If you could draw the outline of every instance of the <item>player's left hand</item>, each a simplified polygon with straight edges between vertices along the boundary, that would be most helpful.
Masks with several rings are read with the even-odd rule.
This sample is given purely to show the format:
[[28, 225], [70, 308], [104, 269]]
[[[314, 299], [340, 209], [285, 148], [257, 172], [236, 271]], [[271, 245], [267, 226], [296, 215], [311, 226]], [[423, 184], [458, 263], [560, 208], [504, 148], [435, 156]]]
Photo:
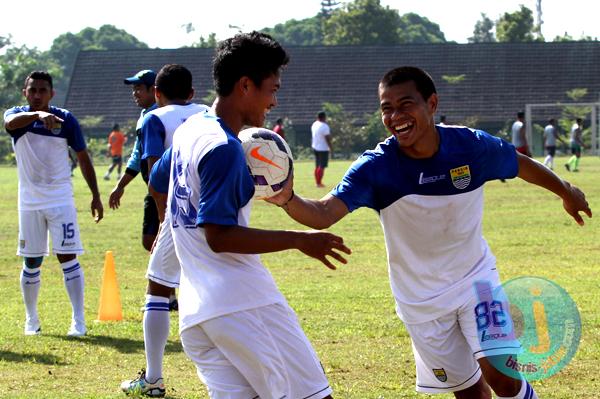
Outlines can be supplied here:
[[91, 207], [92, 216], [93, 216], [96, 223], [103, 219], [103, 205], [101, 200], [99, 196], [98, 197], [94, 197], [92, 198]]
[[580, 225], [583, 226], [585, 223], [579, 212], [584, 212], [590, 219], [592, 216], [592, 212], [586, 199], [584, 193], [580, 189], [574, 186], [569, 183], [565, 183], [567, 184], [568, 195], [563, 198], [563, 204], [564, 208], [568, 214], [572, 216], [575, 221]]

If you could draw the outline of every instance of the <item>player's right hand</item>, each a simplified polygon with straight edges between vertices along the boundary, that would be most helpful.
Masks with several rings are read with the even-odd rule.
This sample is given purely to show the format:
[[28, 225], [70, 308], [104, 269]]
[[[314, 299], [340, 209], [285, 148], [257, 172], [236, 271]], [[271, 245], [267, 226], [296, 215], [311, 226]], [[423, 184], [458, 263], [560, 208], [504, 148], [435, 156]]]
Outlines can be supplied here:
[[109, 197], [109, 205], [111, 209], [115, 210], [119, 208], [120, 204], [120, 199], [123, 195], [124, 193], [124, 189], [117, 186], [117, 187], [114, 188]]
[[568, 196], [563, 197], [563, 204], [564, 208], [568, 214], [572, 216], [575, 221], [582, 227], [585, 223], [580, 213], [581, 212], [585, 213], [590, 219], [592, 216], [592, 212], [588, 202], [585, 197], [585, 194], [577, 187], [568, 183]]
[[292, 171], [282, 190], [274, 196], [265, 199], [266, 202], [272, 203], [276, 205], [281, 207], [281, 206], [286, 204], [292, 198], [293, 194], [293, 171]]
[[43, 123], [45, 128], [49, 130], [60, 128], [62, 123], [64, 120], [51, 113], [46, 112], [42, 111], [38, 111], [38, 120], [42, 122]]
[[343, 243], [343, 238], [327, 232], [317, 231], [311, 231], [303, 232], [305, 233], [299, 243], [298, 249], [305, 254], [319, 260], [329, 268], [335, 271], [336, 267], [327, 257], [331, 257], [344, 264], [348, 261], [339, 253], [351, 254], [351, 250]]

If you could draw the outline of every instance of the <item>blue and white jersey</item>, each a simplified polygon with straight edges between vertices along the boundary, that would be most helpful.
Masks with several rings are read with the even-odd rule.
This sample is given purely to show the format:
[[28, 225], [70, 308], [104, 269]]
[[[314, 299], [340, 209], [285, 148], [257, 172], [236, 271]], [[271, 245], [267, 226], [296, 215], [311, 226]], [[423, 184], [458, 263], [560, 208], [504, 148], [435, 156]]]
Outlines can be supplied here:
[[396, 301], [397, 314], [407, 323], [418, 323], [432, 320], [463, 304], [466, 295], [471, 295], [473, 281], [489, 272], [484, 265], [495, 264], [493, 256], [482, 234], [483, 184], [489, 180], [512, 178], [518, 174], [518, 165], [514, 146], [485, 132], [457, 126], [448, 127], [436, 126], [440, 136], [439, 150], [433, 157], [426, 159], [413, 159], [404, 155], [394, 137], [389, 138], [374, 150], [366, 152], [353, 163], [340, 183], [330, 193], [342, 200], [351, 211], [361, 207], [368, 207], [378, 211], [383, 229], [388, 256], [388, 264], [392, 291]]
[[203, 225], [208, 223], [229, 226], [248, 226], [254, 184], [249, 172], [241, 144], [236, 135], [214, 114], [202, 113], [191, 117], [176, 130], [171, 150], [167, 151], [152, 170], [151, 183], [157, 191], [164, 191], [166, 179], [170, 174], [167, 210], [170, 215], [171, 225], [176, 252], [182, 268], [179, 296], [180, 331], [212, 318], [227, 314], [285, 301], [269, 272], [260, 261], [260, 255], [212, 252], [207, 242]]
[[[18, 204], [19, 210], [36, 210], [74, 204], [71, 177], [71, 171], [68, 153], [69, 146], [76, 152], [84, 150], [86, 146], [79, 123], [69, 111], [51, 106], [48, 111], [64, 120], [59, 129], [47, 130], [41, 121], [36, 121], [25, 127], [13, 130], [8, 132], [11, 136], [17, 164], [19, 184], [19, 199]], [[18, 106], [7, 110], [4, 114], [5, 120], [13, 115], [30, 111], [30, 106]]]
[[164, 151], [171, 146], [173, 134], [177, 128], [191, 116], [197, 113], [208, 111], [209, 107], [202, 105], [193, 103], [189, 103], [185, 105], [177, 105], [173, 104], [157, 108], [147, 113], [144, 117], [141, 128], [141, 137], [142, 151], [141, 160], [145, 160], [149, 157], [161, 157]]
[[[136, 138], [132, 150], [132, 152], [127, 162], [127, 168], [137, 172], [141, 172], [141, 155], [142, 153], [140, 137], [141, 135], [141, 128], [144, 117], [147, 113], [157, 108], [157, 104], [155, 103], [149, 107], [142, 110], [136, 124]], [[143, 173], [144, 180], [147, 180], [147, 175], [145, 178]]]

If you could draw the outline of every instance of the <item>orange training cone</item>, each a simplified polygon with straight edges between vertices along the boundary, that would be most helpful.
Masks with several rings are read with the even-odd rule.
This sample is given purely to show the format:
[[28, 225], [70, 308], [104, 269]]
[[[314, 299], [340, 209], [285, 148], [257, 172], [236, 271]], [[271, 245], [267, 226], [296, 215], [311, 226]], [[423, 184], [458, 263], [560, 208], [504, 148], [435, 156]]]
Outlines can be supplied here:
[[103, 275], [100, 297], [100, 302], [97, 320], [100, 321], [113, 321], [122, 320], [122, 310], [118, 285], [116, 275], [114, 258], [112, 251], [106, 251]]

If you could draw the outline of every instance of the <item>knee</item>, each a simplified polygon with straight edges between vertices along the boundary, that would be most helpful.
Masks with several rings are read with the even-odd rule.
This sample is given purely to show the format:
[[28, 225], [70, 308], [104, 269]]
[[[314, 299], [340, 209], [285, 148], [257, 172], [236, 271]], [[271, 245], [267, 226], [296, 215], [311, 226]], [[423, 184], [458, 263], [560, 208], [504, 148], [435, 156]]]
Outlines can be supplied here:
[[43, 261], [43, 257], [41, 256], [39, 257], [24, 257], [24, 265], [28, 268], [37, 268], [41, 266]]

